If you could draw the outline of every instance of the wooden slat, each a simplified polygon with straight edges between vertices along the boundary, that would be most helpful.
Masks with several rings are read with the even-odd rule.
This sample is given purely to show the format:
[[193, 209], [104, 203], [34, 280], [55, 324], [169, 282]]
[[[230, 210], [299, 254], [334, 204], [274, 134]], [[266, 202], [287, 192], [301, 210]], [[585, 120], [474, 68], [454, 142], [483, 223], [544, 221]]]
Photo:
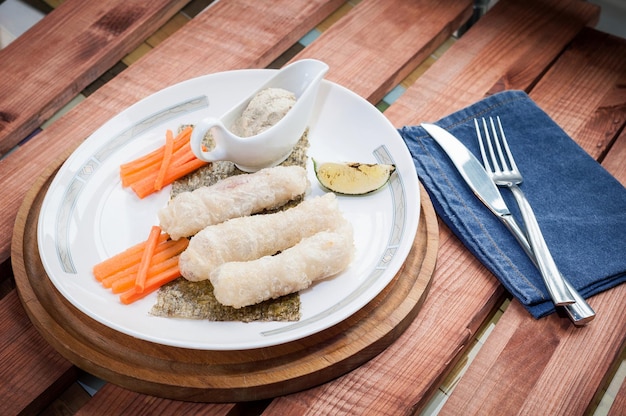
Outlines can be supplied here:
[[[626, 311], [623, 306], [626, 295], [626, 285], [622, 285], [589, 299], [597, 314], [596, 319], [585, 328], [577, 328], [555, 315], [536, 321], [514, 300], [501, 318], [482, 349], [444, 407], [442, 414], [490, 414], [495, 412], [506, 414], [583, 414], [591, 410], [597, 395], [601, 393], [606, 374], [611, 372], [620, 356], [626, 338]], [[626, 71], [626, 41], [588, 29], [582, 32], [531, 92], [531, 97], [589, 153], [596, 156], [606, 150], [626, 123], [626, 95], [621, 87], [624, 83]], [[611, 171], [622, 183], [626, 183], [626, 170]], [[563, 373], [567, 374], [567, 383], [559, 383]], [[623, 143], [616, 150], [623, 153]], [[626, 142], [626, 136], [622, 136], [621, 142]]]
[[[252, 67], [265, 67], [341, 4], [342, 0], [250, 2], [235, 0], [225, 0], [217, 3], [196, 17], [182, 29], [175, 33], [150, 54], [150, 59], [143, 59], [140, 65], [133, 65], [93, 94], [89, 98], [11, 154], [0, 163], [0, 199], [3, 203], [0, 219], [0, 262], [9, 258], [11, 233], [19, 203], [42, 169], [65, 151], [78, 145], [97, 128], [119, 112], [148, 95], [177, 82], [209, 73], [232, 69]], [[221, 39], [230, 39], [226, 43]], [[43, 145], [46, 151], [40, 151]]]
[[[440, 246], [438, 265], [429, 295], [416, 320], [394, 344], [370, 362], [335, 381], [305, 392], [273, 400], [266, 414], [312, 414], [329, 411], [334, 414], [366, 414], [390, 408], [389, 414], [401, 414], [422, 410], [445, 376], [459, 359], [480, 326], [498, 305], [504, 294], [502, 286], [461, 244], [444, 225], [440, 229]], [[385, 113], [397, 127], [440, 118], [455, 110], [479, 100], [491, 91], [507, 88], [529, 89], [559, 53], [586, 24], [597, 19], [598, 9], [584, 2], [555, 0], [518, 2], [511, 0], [501, 0], [489, 13], [462, 37], [403, 95]], [[511, 47], [505, 51], [501, 45]]]
[[156, 0], [149, 3], [139, 0], [113, 0], [105, 2], [94, 0], [67, 0], [0, 52], [0, 155], [5, 154], [74, 97], [86, 86], [112, 66], [178, 11], [189, 0]]
[[595, 159], [601, 161], [614, 142], [618, 133], [622, 131], [626, 123], [626, 55], [626, 48], [624, 39], [588, 28], [581, 33], [549, 72], [531, 92], [531, 96], [536, 98], [547, 113]]
[[[175, 415], [179, 414], [196, 415], [225, 416], [233, 414], [233, 405], [229, 404], [211, 404], [184, 402], [149, 396], [133, 392], [116, 386], [112, 384], [107, 384], [100, 389], [92, 399], [75, 414], [75, 416], [108, 415], [133, 415], [142, 414], [149, 415], [153, 414], [166, 415]], [[235, 414], [249, 414], [240, 411]], [[247, 406], [240, 406], [242, 410]]]
[[27, 414], [36, 414], [52, 401], [76, 379], [77, 371], [75, 367], [56, 352], [39, 334], [30, 322], [19, 302], [17, 294], [15, 290], [0, 300], [0, 354], [2, 365], [2, 373], [0, 387], [0, 414], [11, 415], [23, 412]]
[[396, 125], [413, 125], [425, 121], [435, 121], [455, 110], [467, 106], [488, 94], [507, 89], [529, 89], [549, 64], [585, 25], [594, 23], [599, 17], [599, 8], [585, 2], [566, 0], [529, 0], [524, 2], [500, 1], [436, 62], [430, 70], [426, 71], [416, 84], [384, 113]]
[[473, 2], [465, 0], [451, 0], [443, 2], [434, 2], [426, 0], [412, 1], [376, 1], [364, 0], [293, 59], [298, 59], [314, 57], [328, 63], [330, 68], [326, 78], [346, 87], [373, 103], [377, 102], [412, 71], [418, 64], [424, 60], [457, 29], [471, 17]]
[[[604, 376], [612, 367], [617, 359], [626, 329], [626, 313], [623, 307], [623, 300], [626, 295], [626, 286], [622, 285], [592, 298], [589, 302], [599, 315], [592, 324], [582, 329], [574, 327], [564, 318], [553, 315], [538, 322], [531, 318], [518, 302], [513, 301], [498, 322], [495, 328], [442, 409], [442, 415], [479, 415], [496, 413], [509, 414], [585, 414], [594, 402], [595, 395], [601, 393]], [[565, 376], [568, 382], [561, 382]]]

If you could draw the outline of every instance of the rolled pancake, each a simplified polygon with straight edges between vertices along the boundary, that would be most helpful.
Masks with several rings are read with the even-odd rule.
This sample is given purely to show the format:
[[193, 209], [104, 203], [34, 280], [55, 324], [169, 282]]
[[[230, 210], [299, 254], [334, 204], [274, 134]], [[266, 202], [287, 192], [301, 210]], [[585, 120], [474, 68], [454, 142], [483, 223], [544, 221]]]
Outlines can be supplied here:
[[236, 308], [256, 304], [269, 299], [273, 299], [308, 288], [313, 282], [337, 274], [345, 269], [351, 262], [354, 252], [352, 229], [349, 224], [336, 231], [323, 231], [306, 238], [294, 246], [274, 256], [267, 256], [247, 262], [231, 262], [221, 265], [210, 274], [210, 280], [214, 288], [214, 294], [219, 303]]
[[182, 276], [191, 281], [207, 280], [214, 269], [224, 263], [235, 261], [247, 261], [270, 255], [294, 246], [303, 239], [319, 232], [336, 229], [346, 222], [339, 208], [335, 194], [329, 193], [322, 196], [305, 200], [297, 206], [281, 212], [232, 219], [216, 225], [209, 226], [192, 237], [187, 248], [180, 256], [179, 265]]
[[266, 210], [276, 208], [305, 193], [309, 185], [305, 168], [297, 166], [279, 166], [264, 169], [252, 174], [232, 176], [222, 180], [211, 186], [199, 188], [193, 191], [180, 193], [169, 202], [167, 206], [158, 211], [158, 216], [162, 230], [170, 235], [172, 239], [176, 240], [182, 237], [192, 236], [209, 225], [217, 224], [232, 218], [246, 216]]

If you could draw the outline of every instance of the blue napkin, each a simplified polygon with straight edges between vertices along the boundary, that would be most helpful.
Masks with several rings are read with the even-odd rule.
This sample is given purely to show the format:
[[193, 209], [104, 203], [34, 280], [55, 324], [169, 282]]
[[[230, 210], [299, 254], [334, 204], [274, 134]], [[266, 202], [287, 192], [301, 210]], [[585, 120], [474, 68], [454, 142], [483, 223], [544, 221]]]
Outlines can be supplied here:
[[[520, 186], [534, 210], [548, 246], [560, 271], [580, 293], [583, 297], [587, 298], [626, 281], [626, 189], [582, 149], [544, 112], [523, 91], [506, 91], [489, 97], [436, 122], [461, 141], [481, 160], [473, 119], [479, 117], [500, 116], [512, 153], [525, 180]], [[412, 155], [420, 179], [428, 192], [437, 213], [462, 242], [499, 280], [506, 288], [536, 319], [556, 311], [538, 271], [506, 228], [474, 195], [438, 144], [419, 125], [398, 129]], [[509, 189], [501, 188], [501, 192], [516, 220], [523, 226], [523, 221]]]

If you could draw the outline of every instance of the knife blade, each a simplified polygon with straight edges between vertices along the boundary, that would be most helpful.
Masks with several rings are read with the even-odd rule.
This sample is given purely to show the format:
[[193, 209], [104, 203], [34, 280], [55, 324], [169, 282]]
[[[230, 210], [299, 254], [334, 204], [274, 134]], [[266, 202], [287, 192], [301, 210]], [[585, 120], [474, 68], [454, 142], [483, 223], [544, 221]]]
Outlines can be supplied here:
[[[446, 153], [464, 180], [473, 192], [490, 211], [500, 219], [514, 236], [532, 261], [537, 267], [537, 261], [525, 233], [513, 217], [501, 195], [499, 190], [477, 158], [459, 140], [446, 130], [434, 124], [421, 123], [421, 125]], [[591, 307], [561, 274], [564, 284], [573, 296], [575, 303], [563, 306], [570, 320], [576, 325], [584, 325], [594, 319], [595, 313]]]

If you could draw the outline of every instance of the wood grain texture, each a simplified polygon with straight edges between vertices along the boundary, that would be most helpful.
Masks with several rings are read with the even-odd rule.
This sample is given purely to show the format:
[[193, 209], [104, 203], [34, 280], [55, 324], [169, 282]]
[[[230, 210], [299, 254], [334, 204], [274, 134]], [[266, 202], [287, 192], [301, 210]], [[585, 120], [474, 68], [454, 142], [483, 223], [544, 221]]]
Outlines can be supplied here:
[[74, 414], [74, 416], [113, 415], [183, 415], [232, 416], [234, 406], [230, 404], [217, 404], [193, 403], [161, 398], [134, 392], [109, 383], [99, 390], [93, 398], [87, 404]]
[[412, 248], [403, 266], [388, 286], [366, 306], [337, 325], [303, 339], [266, 348], [238, 351], [212, 351], [183, 349], [156, 344], [131, 337], [96, 322], [72, 306], [55, 288], [43, 269], [37, 246], [37, 222], [42, 201], [53, 175], [45, 180], [40, 180], [26, 196], [16, 222], [12, 254], [16, 284], [23, 304], [33, 323], [46, 340], [66, 358], [87, 372], [131, 390], [166, 398], [191, 401], [234, 402], [264, 399], [305, 389], [321, 384], [352, 370], [379, 353], [396, 340], [413, 320], [425, 299], [434, 269], [438, 246], [438, 232], [436, 216], [425, 191], [421, 189], [420, 225]]
[[[106, 2], [97, 1], [67, 0], [0, 52], [0, 153], [4, 154], [16, 145], [73, 98], [84, 88], [111, 67], [183, 7], [188, 0], [156, 0], [148, 3], [138, 0], [113, 0]], [[26, 79], [29, 84], [26, 89], [23, 83]]]
[[36, 414], [73, 382], [77, 376], [77, 369], [57, 352], [52, 347], [33, 327], [18, 298], [17, 293], [14, 291], [0, 300], [0, 355], [2, 359], [2, 370], [0, 374], [0, 414], [7, 415], [18, 414], [22, 412], [29, 414]]
[[528, 90], [533, 86], [561, 51], [583, 27], [594, 22], [598, 18], [599, 8], [586, 2], [567, 0], [529, 0], [524, 2], [514, 1], [500, 1], [441, 57], [418, 80], [408, 91], [384, 113], [396, 126], [411, 125], [426, 121], [435, 121], [490, 94], [507, 89]]
[[[626, 331], [626, 311], [623, 306], [626, 295], [626, 284], [592, 297], [589, 302], [598, 315], [588, 327], [578, 328], [556, 315], [537, 321], [531, 318], [518, 302], [513, 301], [444, 407], [442, 414], [490, 414], [494, 412], [508, 414], [586, 414], [604, 387], [605, 377], [617, 363], [623, 350]], [[623, 88], [626, 65], [626, 41], [587, 28], [579, 35], [531, 92], [531, 97], [591, 155], [598, 158], [598, 147], [592, 137], [596, 137], [610, 144], [614, 142], [617, 131], [622, 131], [626, 122], [626, 95]], [[624, 156], [622, 136], [619, 144], [610, 149], [608, 160]], [[626, 182], [626, 172], [623, 168], [609, 171], [622, 183]], [[559, 383], [562, 373], [567, 372], [568, 383]], [[524, 374], [524, 377], [513, 378], [510, 374]], [[563, 89], [563, 84], [574, 88]]]
[[[547, 113], [597, 161], [603, 159], [626, 124], [626, 43], [623, 39], [588, 28], [581, 32], [558, 60], [531, 92], [531, 96], [536, 99]], [[563, 85], [569, 86], [564, 90]]]
[[[267, 66], [293, 43], [342, 3], [338, 0], [247, 2], [238, 0], [226, 0], [216, 3], [162, 43], [158, 47], [97, 91], [47, 129], [37, 135], [0, 162], [0, 199], [3, 203], [0, 221], [0, 262], [9, 257], [11, 231], [20, 202], [43, 168], [69, 149], [73, 149], [105, 122], [129, 106], [150, 94], [180, 81], [210, 73], [233, 69], [263, 67]], [[46, 152], [38, 151], [43, 144]]]
[[425, 0], [411, 1], [389, 0], [385, 1], [363, 0], [340, 20], [320, 35], [318, 39], [296, 56], [292, 60], [315, 57], [329, 64], [330, 68], [326, 78], [349, 88], [354, 92], [373, 103], [377, 102], [412, 71], [416, 66], [426, 58], [472, 15], [473, 2], [466, 0], [451, 0], [435, 2]]
[[[578, 329], [561, 316], [553, 315], [539, 321], [533, 320], [518, 302], [513, 301], [507, 309], [475, 359], [442, 409], [442, 415], [521, 414], [585, 414], [602, 386], [604, 378], [619, 357], [620, 350], [626, 328], [626, 313], [623, 307], [623, 300], [626, 295], [626, 286], [623, 285], [589, 299], [589, 304], [598, 312], [593, 324]], [[567, 383], [560, 382], [564, 376], [568, 379]], [[516, 373], [524, 376], [515, 377]]]

